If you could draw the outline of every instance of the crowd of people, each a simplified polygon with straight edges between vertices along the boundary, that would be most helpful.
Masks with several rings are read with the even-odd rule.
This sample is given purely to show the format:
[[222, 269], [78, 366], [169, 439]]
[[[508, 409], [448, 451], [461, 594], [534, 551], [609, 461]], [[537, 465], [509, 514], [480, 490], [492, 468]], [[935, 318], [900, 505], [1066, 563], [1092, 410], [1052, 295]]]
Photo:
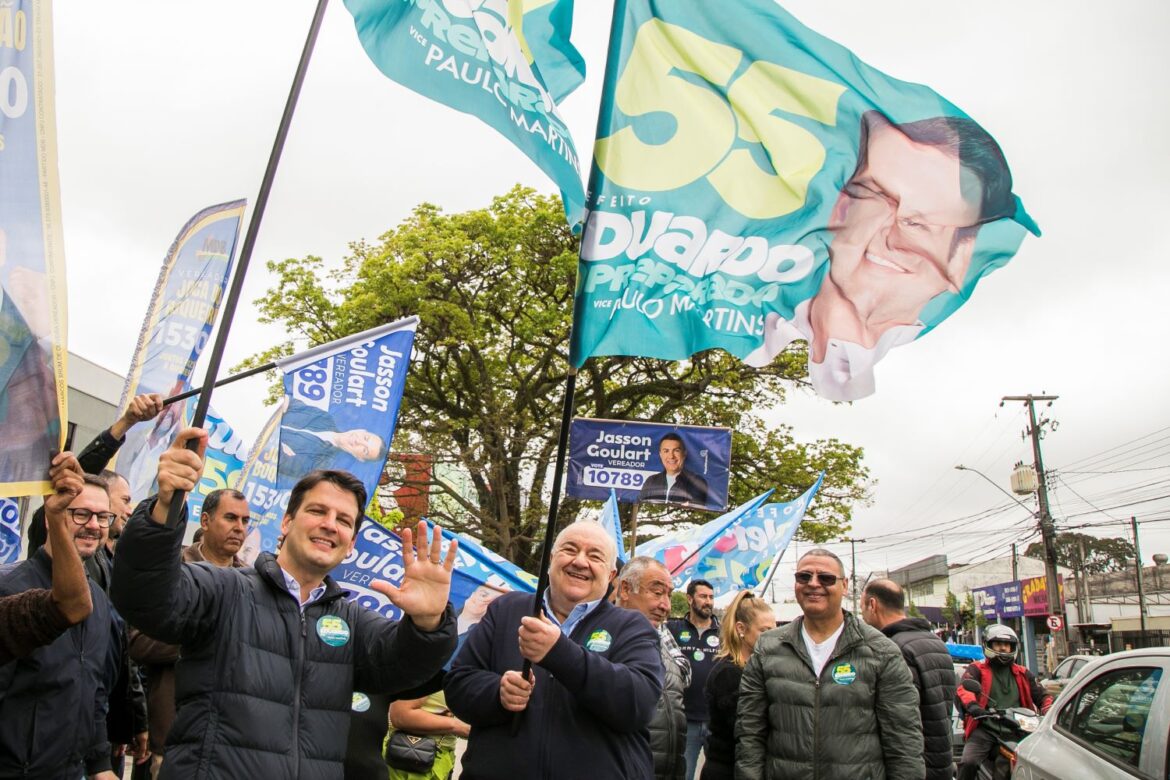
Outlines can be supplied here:
[[371, 584], [403, 612], [394, 622], [349, 600], [328, 573], [352, 551], [368, 498], [361, 482], [343, 471], [311, 471], [295, 484], [281, 525], [282, 548], [246, 566], [238, 557], [251, 514], [244, 496], [232, 490], [216, 490], [203, 501], [198, 541], [184, 547], [187, 519], [166, 523], [177, 493], [194, 491], [202, 475], [207, 432], [188, 427], [158, 459], [156, 494], [134, 497], [125, 478], [105, 470], [129, 427], [161, 413], [159, 396], [143, 396], [78, 456], [62, 452], [51, 463], [52, 491], [34, 519], [30, 557], [0, 573], [0, 777], [121, 778], [128, 759], [137, 778], [373, 778], [445, 780], [454, 774], [457, 739], [467, 740], [460, 776], [472, 780], [543, 778], [894, 778], [916, 780], [952, 777], [951, 713], [954, 701], [964, 710], [967, 740], [961, 776], [969, 776], [996, 745], [992, 707], [1029, 706], [1044, 712], [1052, 701], [1016, 659], [1019, 641], [1005, 626], [987, 630], [987, 658], [966, 669], [974, 684], [958, 687], [948, 650], [925, 620], [906, 616], [902, 589], [889, 579], [867, 583], [858, 616], [841, 608], [847, 582], [841, 559], [826, 549], [808, 549], [797, 562], [793, 589], [803, 615], [778, 628], [770, 606], [749, 590], [738, 593], [717, 617], [712, 584], [698, 578], [686, 586], [687, 615], [671, 620], [672, 574], [655, 558], [635, 557], [618, 570], [615, 540], [597, 523], [583, 519], [562, 529], [553, 542], [541, 610], [525, 592], [494, 597], [463, 638], [449, 601], [455, 542], [444, 551], [439, 529], [402, 532], [403, 579]]

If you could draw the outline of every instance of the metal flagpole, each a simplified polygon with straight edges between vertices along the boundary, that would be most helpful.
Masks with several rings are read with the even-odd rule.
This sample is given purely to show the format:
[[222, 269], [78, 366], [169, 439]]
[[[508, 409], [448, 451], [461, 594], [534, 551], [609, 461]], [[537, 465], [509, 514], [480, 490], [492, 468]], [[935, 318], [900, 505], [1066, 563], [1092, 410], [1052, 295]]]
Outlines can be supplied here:
[[[239, 299], [254, 245], [300, 92], [329, 0], [319, 0], [284, 109], [240, 253], [238, 263], [224, 307], [216, 340], [209, 357], [208, 365], [191, 425], [200, 428], [205, 421], [234, 313]], [[186, 498], [185, 491], [176, 491], [167, 519], [167, 527], [175, 527], [178, 523]], [[198, 444], [193, 440], [188, 446], [194, 450]]]
[[[544, 536], [538, 574], [538, 582], [533, 603], [533, 616], [539, 618], [542, 612], [544, 595], [548, 585], [548, 570], [551, 560], [551, 547], [553, 541], [567, 450], [569, 429], [575, 405], [575, 388], [578, 368], [570, 366], [566, 381], [565, 395], [558, 444], [551, 498]], [[624, 3], [618, 0], [614, 2], [611, 18], [610, 36], [603, 85], [615, 78], [620, 41], [614, 41], [613, 31]], [[525, 711], [514, 712], [510, 735], [517, 736]], [[522, 677], [528, 679], [532, 664], [526, 659], [523, 664]], [[599, 106], [597, 126], [599, 132], [603, 119]], [[572, 324], [569, 340], [572, 344]]]

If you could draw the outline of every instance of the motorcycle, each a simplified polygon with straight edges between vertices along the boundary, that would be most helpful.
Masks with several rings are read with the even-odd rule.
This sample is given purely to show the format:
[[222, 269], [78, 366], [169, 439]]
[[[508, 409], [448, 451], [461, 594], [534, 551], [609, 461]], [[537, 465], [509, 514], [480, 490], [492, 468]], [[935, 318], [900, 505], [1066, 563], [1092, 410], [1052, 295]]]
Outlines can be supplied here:
[[[994, 731], [997, 741], [997, 750], [978, 769], [976, 776], [977, 780], [1007, 780], [1014, 774], [1019, 742], [1035, 731], [1040, 726], [1041, 716], [1032, 709], [1020, 707], [1012, 707], [1004, 710], [989, 708], [986, 715], [975, 716], [975, 720], [994, 720], [1001, 728]], [[984, 690], [977, 680], [964, 679], [961, 686], [979, 698]]]

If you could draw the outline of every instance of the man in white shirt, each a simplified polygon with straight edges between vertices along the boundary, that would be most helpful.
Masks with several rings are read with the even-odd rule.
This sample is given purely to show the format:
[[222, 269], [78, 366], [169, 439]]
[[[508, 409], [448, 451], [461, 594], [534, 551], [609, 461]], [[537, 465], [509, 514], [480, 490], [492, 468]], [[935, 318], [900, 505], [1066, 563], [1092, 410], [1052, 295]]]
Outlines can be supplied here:
[[765, 366], [795, 339], [808, 340], [810, 380], [819, 394], [831, 400], [852, 401], [873, 393], [872, 367], [890, 348], [916, 339], [926, 326], [918, 319], [926, 304], [941, 294], [962, 294], [980, 225], [1015, 213], [1010, 171], [996, 142], [970, 118], [937, 117], [896, 125], [875, 110], [862, 116], [857, 167], [841, 191], [830, 217], [829, 268], [815, 297], [797, 306], [791, 320], [773, 312], [766, 317], [763, 344], [744, 359], [748, 365]]
[[921, 780], [925, 773], [918, 695], [900, 649], [880, 632], [841, 608], [847, 582], [842, 561], [830, 551], [814, 547], [797, 560], [795, 592], [803, 617], [760, 637], [741, 679], [737, 726], [736, 777], [748, 779], [770, 777], [817, 777], [827, 780], [879, 777], [906, 780]]

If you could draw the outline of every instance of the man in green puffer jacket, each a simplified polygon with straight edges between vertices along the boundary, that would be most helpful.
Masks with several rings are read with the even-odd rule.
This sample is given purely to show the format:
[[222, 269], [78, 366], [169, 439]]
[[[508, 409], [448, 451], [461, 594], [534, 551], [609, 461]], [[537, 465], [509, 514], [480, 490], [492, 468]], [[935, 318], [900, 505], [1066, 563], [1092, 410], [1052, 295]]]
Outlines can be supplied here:
[[840, 608], [847, 584], [841, 559], [828, 550], [817, 548], [806, 552], [797, 563], [795, 594], [804, 614], [794, 622], [761, 635], [743, 673], [738, 710], [736, 760], [736, 780], [797, 778], [807, 780], [921, 780], [925, 774], [922, 731], [917, 692], [900, 650], [891, 640]]

